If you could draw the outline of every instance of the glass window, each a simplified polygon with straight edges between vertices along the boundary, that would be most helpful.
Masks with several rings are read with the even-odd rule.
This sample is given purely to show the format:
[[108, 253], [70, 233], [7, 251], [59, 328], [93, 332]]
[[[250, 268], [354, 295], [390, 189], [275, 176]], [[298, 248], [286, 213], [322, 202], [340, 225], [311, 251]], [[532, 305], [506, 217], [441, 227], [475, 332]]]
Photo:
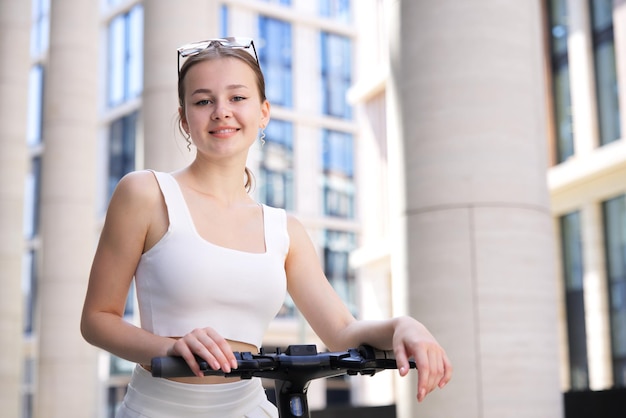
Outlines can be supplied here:
[[127, 13], [116, 16], [111, 21], [108, 28], [108, 82], [107, 93], [109, 106], [114, 107], [128, 100], [138, 97], [141, 93], [143, 86], [143, 9], [141, 5], [137, 5]]
[[354, 218], [354, 192], [353, 169], [354, 156], [353, 155], [353, 138], [350, 134], [334, 131], [324, 130], [322, 141], [323, 185], [323, 211], [325, 215], [346, 218]]
[[[121, 385], [108, 387], [107, 396], [107, 407], [106, 418], [115, 418], [116, 414], [122, 403], [127, 389], [126, 385]], [[110, 361], [114, 362], [118, 360], [116, 357], [112, 356]]]
[[37, 297], [37, 286], [36, 253], [33, 249], [24, 254], [22, 265], [22, 290], [24, 305], [24, 315], [23, 330], [26, 335], [30, 335], [34, 332], [35, 318], [35, 312]]
[[221, 5], [220, 8], [220, 21], [221, 37], [226, 37], [231, 35], [229, 35], [228, 14], [228, 7], [225, 5]]
[[291, 0], [262, 0], [268, 3], [274, 3], [282, 5], [289, 6], [291, 5]]
[[36, 376], [37, 365], [35, 360], [32, 357], [24, 359], [23, 379], [22, 394], [22, 411], [21, 418], [29, 418], [34, 416], [34, 395], [36, 383]]
[[107, 0], [108, 5], [112, 7], [115, 6], [122, 4], [124, 2], [128, 0]]
[[263, 71], [266, 83], [266, 95], [268, 100], [274, 105], [286, 107], [292, 107], [292, 85], [293, 81], [292, 66], [292, 44], [291, 25], [287, 22], [267, 17], [259, 16], [259, 43], [258, 52], [260, 65]]
[[609, 294], [612, 352], [614, 385], [618, 387], [626, 387], [626, 195], [622, 195], [603, 203], [605, 244], [606, 248], [606, 259]]
[[594, 0], [589, 2], [592, 19], [595, 74], [597, 101], [600, 144], [603, 145], [619, 139], [621, 135], [621, 130], [619, 114], [618, 88], [616, 68], [615, 47], [613, 29], [613, 0]]
[[346, 96], [351, 84], [351, 43], [349, 38], [343, 36], [322, 32], [321, 35], [321, 70], [322, 92], [322, 113], [326, 115], [347, 119], [351, 119], [351, 107], [347, 104]]
[[28, 239], [34, 238], [39, 232], [39, 205], [41, 177], [41, 157], [38, 156], [30, 160], [30, 172], [27, 174], [25, 183], [24, 206], [24, 236]]
[[357, 316], [356, 291], [354, 272], [349, 265], [349, 253], [355, 249], [355, 234], [345, 231], [325, 230], [324, 253], [324, 269], [326, 276], [335, 290], [354, 315]]
[[328, 17], [346, 23], [350, 22], [350, 0], [322, 0], [319, 2], [320, 12], [320, 16]]
[[556, 140], [556, 154], [558, 163], [565, 161], [574, 154], [573, 129], [571, 106], [570, 80], [567, 42], [568, 38], [567, 0], [549, 0], [549, 25], [551, 55], [552, 87], [553, 91], [554, 125]]
[[274, 119], [268, 125], [265, 131], [265, 143], [262, 147], [260, 200], [270, 206], [282, 208], [289, 210], [293, 210], [293, 127], [291, 123], [284, 121]]
[[109, 163], [108, 186], [108, 196], [110, 197], [120, 179], [126, 174], [134, 170], [135, 166], [135, 151], [136, 133], [139, 113], [135, 112], [131, 114], [115, 120], [109, 127]]
[[49, 41], [49, 24], [50, 4], [50, 0], [32, 0], [31, 23], [30, 50], [31, 57], [36, 57], [40, 56], [48, 49]]
[[583, 254], [581, 233], [580, 212], [573, 212], [560, 217], [560, 226], [563, 270], [564, 274], [566, 311], [567, 320], [570, 378], [571, 389], [576, 390], [588, 389], [589, 385], [587, 354], [583, 280]]
[[43, 105], [43, 95], [44, 71], [42, 65], [36, 65], [31, 68], [29, 75], [28, 98], [27, 121], [27, 143], [30, 147], [41, 143], [42, 139]]

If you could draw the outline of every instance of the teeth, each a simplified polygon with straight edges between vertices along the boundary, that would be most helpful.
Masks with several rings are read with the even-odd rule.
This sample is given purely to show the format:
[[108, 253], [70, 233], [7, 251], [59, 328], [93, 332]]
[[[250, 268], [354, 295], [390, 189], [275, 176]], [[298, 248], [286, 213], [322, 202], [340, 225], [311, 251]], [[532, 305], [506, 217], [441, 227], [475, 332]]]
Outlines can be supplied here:
[[224, 133], [228, 133], [236, 131], [236, 129], [220, 129], [222, 130], [217, 130], [213, 132], [217, 134]]

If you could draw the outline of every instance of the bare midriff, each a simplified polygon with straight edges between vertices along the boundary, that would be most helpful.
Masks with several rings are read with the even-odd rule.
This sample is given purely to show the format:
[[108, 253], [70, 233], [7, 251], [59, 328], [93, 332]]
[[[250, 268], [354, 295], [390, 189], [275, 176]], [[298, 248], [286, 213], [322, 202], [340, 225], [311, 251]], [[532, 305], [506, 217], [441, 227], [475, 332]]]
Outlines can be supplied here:
[[[212, 376], [196, 377], [190, 377], [168, 378], [168, 380], [190, 384], [215, 384], [235, 382], [242, 379], [239, 377]], [[237, 341], [227, 340], [233, 352], [250, 352], [254, 354], [258, 353], [258, 349], [253, 345]], [[151, 370], [150, 365], [140, 365], [145, 369], [149, 371]]]

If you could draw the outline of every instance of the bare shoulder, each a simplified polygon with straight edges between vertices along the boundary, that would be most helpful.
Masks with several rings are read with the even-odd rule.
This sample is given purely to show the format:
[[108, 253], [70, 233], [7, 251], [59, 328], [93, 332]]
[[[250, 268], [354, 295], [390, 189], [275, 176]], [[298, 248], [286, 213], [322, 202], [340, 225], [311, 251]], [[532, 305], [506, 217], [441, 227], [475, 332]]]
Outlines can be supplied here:
[[313, 242], [306, 228], [302, 222], [292, 214], [287, 214], [287, 230], [289, 235], [290, 245], [289, 254], [292, 259], [297, 255], [301, 255], [310, 256], [312, 252], [315, 252]]
[[106, 216], [102, 237], [103, 243], [112, 243], [118, 248], [133, 242], [139, 251], [149, 245], [146, 240], [151, 238], [149, 231], [154, 234], [161, 233], [167, 227], [162, 219], [164, 213], [162, 196], [156, 179], [153, 173], [149, 171], [136, 171], [127, 174], [118, 182], [110, 201]]
[[160, 190], [154, 174], [147, 170], [142, 170], [140, 171], [134, 171], [124, 175], [118, 183], [114, 192], [114, 196], [132, 200], [141, 200], [145, 202], [145, 200], [158, 200], [160, 194]]
[[304, 226], [300, 220], [295, 216], [293, 214], [287, 213], [287, 229], [291, 239], [296, 239], [301, 238], [308, 237], [308, 234]]
[[163, 204], [160, 189], [153, 173], [149, 171], [135, 171], [125, 175], [118, 183], [112, 195], [107, 213], [107, 218], [118, 220], [122, 219], [147, 220], [150, 218], [156, 208]]

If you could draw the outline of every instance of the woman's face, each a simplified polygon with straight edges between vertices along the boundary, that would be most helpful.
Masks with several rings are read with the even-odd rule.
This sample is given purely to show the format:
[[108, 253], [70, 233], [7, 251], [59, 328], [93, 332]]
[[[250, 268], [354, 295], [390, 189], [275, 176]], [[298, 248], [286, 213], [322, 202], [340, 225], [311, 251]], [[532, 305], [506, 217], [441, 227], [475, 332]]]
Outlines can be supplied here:
[[237, 154], [247, 155], [248, 148], [256, 141], [259, 128], [266, 126], [269, 119], [269, 102], [261, 101], [254, 72], [246, 63], [235, 58], [222, 58], [198, 63], [189, 69], [184, 80], [185, 86], [184, 110], [180, 108], [180, 115], [183, 129], [189, 133], [199, 153], [221, 157]]

